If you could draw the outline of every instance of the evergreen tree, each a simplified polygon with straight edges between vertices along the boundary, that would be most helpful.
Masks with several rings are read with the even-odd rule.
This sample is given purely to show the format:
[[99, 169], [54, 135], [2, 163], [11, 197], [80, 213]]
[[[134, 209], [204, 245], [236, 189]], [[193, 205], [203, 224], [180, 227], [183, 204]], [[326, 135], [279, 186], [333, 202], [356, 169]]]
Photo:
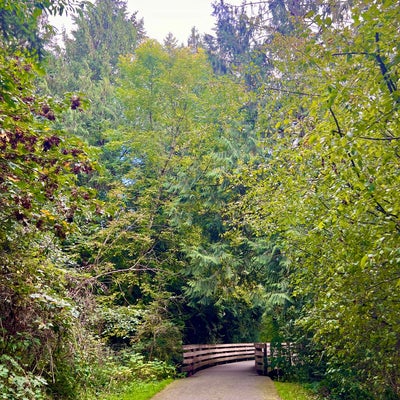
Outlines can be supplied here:
[[116, 128], [124, 119], [123, 109], [115, 94], [115, 81], [118, 75], [118, 58], [122, 55], [133, 54], [137, 45], [144, 36], [143, 21], [136, 19], [136, 12], [129, 17], [126, 7], [126, 2], [122, 1], [99, 0], [94, 4], [88, 3], [84, 9], [73, 17], [76, 27], [71, 38], [65, 38], [65, 50], [57, 46], [48, 61], [48, 73], [46, 77], [46, 88], [51, 94], [62, 97], [64, 93], [76, 98], [82, 103], [81, 112], [75, 113], [69, 111], [64, 114], [60, 127], [84, 139], [89, 144], [100, 148], [99, 156], [104, 169], [104, 176], [95, 176], [91, 178], [91, 185], [97, 189], [101, 197], [104, 199], [111, 183], [118, 171], [115, 167], [120, 155], [104, 148], [108, 140], [107, 135], [108, 130]]
[[191, 51], [197, 52], [199, 48], [204, 48], [203, 42], [202, 41], [201, 36], [196, 27], [192, 27], [190, 36], [189, 37], [187, 42], [187, 46], [193, 50]]
[[[245, 319], [249, 323], [252, 314], [255, 325], [262, 314], [260, 296], [248, 294], [254, 289], [254, 281], [240, 279], [239, 256], [229, 249], [229, 242], [223, 238], [226, 228], [223, 219], [223, 209], [234, 198], [225, 175], [242, 158], [249, 156], [249, 141], [245, 128], [246, 111], [242, 106], [247, 97], [241, 86], [228, 78], [214, 77], [203, 51], [193, 52], [187, 48], [163, 47], [155, 41], [147, 41], [137, 49], [133, 61], [129, 56], [122, 59], [119, 95], [124, 105], [128, 124], [122, 136], [118, 129], [109, 145], [125, 155], [120, 161], [120, 172], [125, 171], [120, 184], [110, 196], [116, 196], [113, 201], [124, 210], [119, 219], [109, 225], [101, 236], [119, 238], [109, 243], [108, 250], [100, 249], [102, 257], [97, 259], [100, 276], [104, 276], [110, 287], [128, 285], [123, 298], [134, 304], [159, 304], [159, 310], [165, 309], [165, 298], [175, 299], [166, 303], [170, 312], [180, 316], [176, 321], [186, 325], [184, 341], [250, 340], [255, 329], [245, 329]], [[205, 330], [191, 331], [193, 326], [197, 326], [201, 319]], [[229, 331], [228, 326], [233, 326], [234, 320], [238, 327]], [[105, 266], [115, 269], [104, 272]]]
[[91, 82], [107, 79], [114, 83], [117, 71], [118, 60], [120, 55], [133, 54], [137, 45], [144, 36], [143, 21], [136, 18], [136, 14], [128, 15], [126, 1], [104, 0], [98, 0], [93, 4], [87, 3], [85, 8], [72, 18], [76, 28], [72, 33], [72, 38], [65, 38], [65, 62], [69, 63], [75, 79], [79, 82], [82, 77], [89, 73], [89, 78]]

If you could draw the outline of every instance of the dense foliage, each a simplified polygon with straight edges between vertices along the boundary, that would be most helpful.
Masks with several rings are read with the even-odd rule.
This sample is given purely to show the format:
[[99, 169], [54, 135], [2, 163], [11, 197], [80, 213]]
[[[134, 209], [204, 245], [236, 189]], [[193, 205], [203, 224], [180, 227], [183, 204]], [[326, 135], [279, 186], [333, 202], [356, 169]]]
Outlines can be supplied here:
[[[214, 3], [215, 35], [201, 35], [193, 28], [186, 47], [179, 45], [171, 33], [162, 44], [146, 37], [143, 22], [128, 14], [125, 2], [105, 0], [84, 4], [67, 1], [0, 1], [0, 267], [0, 397], [6, 399], [88, 399], [126, 384], [169, 378], [176, 372], [169, 362], [179, 363], [182, 343], [270, 340], [274, 342], [291, 341], [297, 350], [298, 364], [285, 372], [316, 383], [321, 395], [334, 399], [400, 399], [399, 220], [399, 12], [396, 0], [339, 2], [270, 0], [234, 6], [221, 0]], [[52, 30], [46, 23], [46, 15], [67, 12], [74, 12], [75, 30], [60, 43], [50, 42]]]
[[[21, 13], [25, 12], [25, 26], [33, 25], [45, 4], [38, 4], [29, 14], [22, 4], [6, 4], [7, 23], [2, 24], [2, 48], [0, 53], [1, 75], [1, 137], [0, 213], [1, 217], [0, 237], [1, 249], [0, 297], [1, 321], [0, 355], [1, 359], [0, 390], [4, 399], [28, 398], [43, 398], [44, 389], [63, 395], [75, 392], [76, 383], [80, 378], [73, 368], [80, 356], [79, 335], [74, 329], [79, 325], [78, 312], [68, 292], [75, 279], [73, 273], [67, 273], [68, 255], [62, 253], [59, 243], [70, 233], [77, 229], [78, 219], [90, 220], [96, 209], [95, 203], [90, 203], [91, 191], [77, 185], [78, 175], [91, 173], [93, 167], [84, 144], [77, 139], [71, 138], [55, 127], [55, 122], [62, 108], [74, 108], [73, 99], [69, 98], [60, 103], [37, 93], [33, 84], [40, 71], [37, 59], [40, 48], [36, 49], [30, 35], [22, 37], [20, 44], [10, 40]], [[16, 21], [9, 22], [12, 15]]]
[[332, 396], [339, 398], [397, 398], [399, 394], [399, 322], [398, 318], [399, 240], [398, 162], [399, 96], [397, 87], [399, 74], [398, 41], [398, 4], [392, 1], [375, 4], [357, 2], [346, 10], [333, 10], [325, 15], [311, 9], [300, 19], [293, 18], [293, 32], [277, 32], [268, 47], [272, 53], [275, 74], [263, 83], [264, 102], [260, 102], [257, 127], [267, 159], [245, 166], [240, 179], [249, 189], [234, 212], [230, 211], [240, 228], [248, 225], [261, 234], [268, 232], [279, 233], [279, 244], [292, 271], [291, 286], [294, 298], [303, 303], [295, 324], [310, 333], [322, 351], [327, 364], [324, 375]]

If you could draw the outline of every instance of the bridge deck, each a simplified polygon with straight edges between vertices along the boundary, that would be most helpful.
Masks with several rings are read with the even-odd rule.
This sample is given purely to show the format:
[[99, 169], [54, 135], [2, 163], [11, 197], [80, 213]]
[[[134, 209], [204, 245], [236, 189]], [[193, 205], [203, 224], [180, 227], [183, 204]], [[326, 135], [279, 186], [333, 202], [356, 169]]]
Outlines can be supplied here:
[[239, 362], [215, 366], [198, 372], [192, 376], [175, 381], [158, 394], [151, 399], [153, 400], [279, 400], [276, 390], [270, 378], [265, 376], [261, 376], [256, 373], [254, 361]]

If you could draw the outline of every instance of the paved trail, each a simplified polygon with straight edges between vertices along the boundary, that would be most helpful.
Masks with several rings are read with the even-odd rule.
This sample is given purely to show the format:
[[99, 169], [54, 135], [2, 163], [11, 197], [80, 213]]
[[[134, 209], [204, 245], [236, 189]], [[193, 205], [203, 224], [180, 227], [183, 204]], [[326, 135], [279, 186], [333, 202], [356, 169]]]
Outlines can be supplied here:
[[244, 361], [235, 363], [216, 366], [198, 372], [191, 377], [175, 381], [159, 393], [152, 398], [152, 400], [280, 400], [272, 381], [269, 377], [259, 376], [256, 372], [254, 366], [254, 361]]

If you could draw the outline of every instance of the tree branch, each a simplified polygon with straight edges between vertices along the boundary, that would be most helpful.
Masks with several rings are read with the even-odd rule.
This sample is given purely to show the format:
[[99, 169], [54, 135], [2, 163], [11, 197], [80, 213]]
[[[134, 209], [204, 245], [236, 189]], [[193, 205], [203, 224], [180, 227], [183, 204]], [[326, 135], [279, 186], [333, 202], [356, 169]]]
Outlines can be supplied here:
[[[340, 137], [344, 137], [344, 135], [339, 123], [339, 122], [332, 108], [333, 107], [329, 107], [329, 110], [334, 120], [335, 124], [337, 128], [337, 133], [338, 133]], [[360, 178], [360, 174], [356, 165], [351, 154], [347, 151], [346, 152], [350, 160], [352, 166], [356, 173], [358, 178]]]
[[264, 90], [269, 91], [275, 91], [284, 93], [297, 95], [301, 96], [314, 97], [321, 97], [321, 95], [308, 93], [304, 92], [297, 91], [293, 91], [279, 88], [271, 87], [264, 87]]
[[[388, 69], [381, 55], [379, 43], [380, 39], [379, 33], [377, 31], [375, 34], [376, 51], [375, 53], [363, 52], [344, 52], [334, 53], [331, 55], [336, 56], [359, 55], [370, 56], [374, 58], [378, 65], [381, 71], [382, 76], [391, 95], [394, 95], [397, 90], [397, 87], [394, 81], [390, 78]], [[396, 95], [396, 103], [400, 103], [400, 97]]]
[[[375, 202], [376, 206], [376, 210], [391, 218], [398, 218], [397, 215], [391, 213], [386, 210], [383, 206], [376, 198], [373, 193], [369, 193], [371, 199]], [[339, 135], [340, 137], [344, 137], [344, 135], [339, 123], [339, 122], [332, 108], [333, 107], [329, 107], [329, 110], [334, 120], [337, 129], [336, 131]], [[352, 167], [354, 170], [358, 178], [361, 179], [361, 175], [356, 165], [350, 152], [346, 150], [346, 153], [350, 160]], [[396, 231], [400, 231], [400, 227], [396, 227]]]
[[[378, 32], [376, 32], [375, 35], [375, 40], [377, 47], [375, 58], [380, 68], [383, 77], [390, 93], [390, 94], [394, 94], [394, 92], [398, 90], [397, 89], [396, 85], [393, 81], [389, 76], [389, 72], [380, 54], [380, 49], [379, 42], [380, 38]], [[399, 100], [399, 98], [397, 98], [397, 103]]]
[[374, 54], [372, 54], [367, 52], [341, 52], [337, 53], [333, 53], [332, 56], [339, 56], [356, 55], [366, 55], [370, 56]]
[[359, 136], [358, 138], [365, 140], [378, 141], [385, 141], [400, 140], [400, 137], [387, 137], [381, 138], [371, 137]]

